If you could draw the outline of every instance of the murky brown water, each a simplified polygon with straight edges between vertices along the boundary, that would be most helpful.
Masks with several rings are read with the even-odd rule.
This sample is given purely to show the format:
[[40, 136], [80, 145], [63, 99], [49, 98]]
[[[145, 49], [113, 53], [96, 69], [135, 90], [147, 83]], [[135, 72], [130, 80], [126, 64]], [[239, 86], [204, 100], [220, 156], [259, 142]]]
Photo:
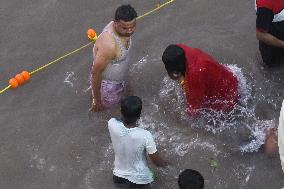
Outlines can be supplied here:
[[[255, 21], [254, 2], [245, 0], [177, 0], [175, 3], [139, 21], [133, 42], [132, 63], [130, 78], [133, 94], [140, 96], [143, 100], [143, 114], [140, 121], [142, 126], [148, 129], [154, 134], [159, 149], [164, 156], [172, 161], [172, 166], [165, 169], [156, 169], [157, 180], [151, 188], [177, 188], [177, 176], [184, 168], [192, 168], [198, 170], [204, 175], [206, 188], [213, 189], [260, 189], [265, 188], [278, 189], [284, 186], [283, 172], [281, 171], [279, 157], [269, 158], [259, 148], [264, 139], [263, 130], [277, 123], [284, 90], [284, 68], [269, 69], [261, 67], [255, 36]], [[30, 82], [16, 90], [11, 90], [0, 96], [0, 188], [10, 189], [55, 188], [82, 189], [113, 188], [111, 173], [114, 156], [105, 123], [111, 116], [119, 116], [119, 107], [99, 113], [88, 115], [90, 93], [88, 91], [88, 77], [92, 60], [91, 47], [33, 76]], [[90, 26], [99, 31], [111, 20], [115, 8], [122, 3], [131, 3], [137, 10], [139, 15], [153, 8], [159, 1], [97, 1], [84, 0], [80, 1], [55, 0], [49, 1], [0, 1], [0, 49], [0, 86], [5, 88], [8, 78], [25, 69], [32, 70], [86, 43], [85, 32]], [[222, 63], [239, 72], [244, 93], [242, 102], [231, 115], [205, 115], [206, 119], [188, 120], [183, 113], [182, 103], [182, 94], [175, 83], [167, 79], [160, 57], [165, 47], [172, 43], [183, 43], [206, 51]], [[219, 165], [216, 169], [210, 165], [210, 159], [218, 160]]]

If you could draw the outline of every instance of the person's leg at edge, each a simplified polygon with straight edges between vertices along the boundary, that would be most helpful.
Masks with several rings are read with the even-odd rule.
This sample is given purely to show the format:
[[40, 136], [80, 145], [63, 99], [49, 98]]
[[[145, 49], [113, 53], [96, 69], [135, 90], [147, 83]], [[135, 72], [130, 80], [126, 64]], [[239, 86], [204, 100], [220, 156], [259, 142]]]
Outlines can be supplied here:
[[280, 49], [278, 48], [267, 45], [262, 42], [259, 42], [259, 48], [261, 55], [263, 61], [266, 66], [271, 67], [280, 65], [280, 61], [281, 57]]

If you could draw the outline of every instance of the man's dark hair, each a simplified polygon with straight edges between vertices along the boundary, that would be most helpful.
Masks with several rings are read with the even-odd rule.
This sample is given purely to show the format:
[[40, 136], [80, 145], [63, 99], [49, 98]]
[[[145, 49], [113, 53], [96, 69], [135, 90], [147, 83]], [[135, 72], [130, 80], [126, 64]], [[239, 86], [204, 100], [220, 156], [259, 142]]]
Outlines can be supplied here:
[[163, 64], [164, 62], [165, 67], [168, 72], [175, 71], [182, 73], [184, 75], [186, 69], [185, 66], [185, 54], [183, 49], [177, 45], [169, 45], [165, 50], [163, 53], [162, 58]]
[[115, 21], [117, 21], [121, 20], [127, 22], [131, 21], [135, 18], [137, 17], [137, 13], [134, 8], [130, 5], [129, 4], [127, 5], [122, 5], [116, 9], [115, 16]]
[[179, 175], [178, 182], [179, 189], [203, 189], [204, 187], [204, 179], [203, 177], [198, 171], [190, 169], [186, 169]]
[[121, 101], [121, 112], [123, 116], [124, 120], [124, 121], [126, 124], [130, 124], [136, 122], [139, 118], [141, 113], [142, 107], [142, 102], [140, 98], [136, 96], [129, 96], [125, 98]]

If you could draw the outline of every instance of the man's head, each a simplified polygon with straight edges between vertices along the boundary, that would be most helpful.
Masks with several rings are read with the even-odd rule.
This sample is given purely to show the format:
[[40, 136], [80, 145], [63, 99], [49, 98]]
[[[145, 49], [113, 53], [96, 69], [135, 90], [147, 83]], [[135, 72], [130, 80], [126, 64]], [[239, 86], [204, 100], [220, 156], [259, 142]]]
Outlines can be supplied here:
[[186, 71], [185, 64], [185, 55], [184, 50], [180, 47], [176, 45], [169, 45], [165, 50], [163, 53], [162, 58], [162, 60], [164, 64], [169, 76], [173, 79], [178, 79], [183, 75], [185, 74], [185, 69]]
[[186, 169], [179, 175], [178, 182], [179, 189], [203, 189], [204, 187], [204, 179], [203, 177], [198, 171], [190, 169]]
[[134, 8], [130, 5], [120, 5], [122, 6], [118, 7], [115, 13], [114, 24], [115, 31], [121, 36], [124, 37], [130, 37], [134, 32], [136, 25], [136, 21], [137, 13]]
[[136, 96], [129, 96], [125, 98], [121, 101], [121, 112], [124, 119], [124, 122], [127, 124], [135, 123], [140, 117], [141, 112], [142, 108], [142, 102], [140, 98]]

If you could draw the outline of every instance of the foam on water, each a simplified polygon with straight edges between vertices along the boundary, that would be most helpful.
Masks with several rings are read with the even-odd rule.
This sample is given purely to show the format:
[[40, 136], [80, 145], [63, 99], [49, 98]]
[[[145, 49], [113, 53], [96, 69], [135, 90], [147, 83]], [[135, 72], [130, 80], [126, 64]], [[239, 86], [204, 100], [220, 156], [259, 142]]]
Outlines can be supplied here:
[[45, 168], [46, 166], [46, 160], [44, 158], [40, 158], [39, 155], [35, 154], [31, 159], [30, 161], [31, 163], [30, 167], [34, 168], [32, 167], [34, 167], [38, 169], [39, 170], [41, 170]]
[[251, 176], [255, 169], [255, 166], [249, 166], [248, 168], [248, 166], [244, 164], [240, 164], [233, 168], [232, 172], [235, 177], [240, 181], [240, 187], [243, 189], [244, 189], [248, 188], [247, 183], [248, 185], [248, 181], [249, 181]]
[[75, 75], [74, 72], [66, 72], [65, 75], [66, 76], [64, 80], [64, 83], [68, 85], [68, 86], [73, 88], [74, 84], [72, 83], [77, 80], [76, 79], [74, 75]]

